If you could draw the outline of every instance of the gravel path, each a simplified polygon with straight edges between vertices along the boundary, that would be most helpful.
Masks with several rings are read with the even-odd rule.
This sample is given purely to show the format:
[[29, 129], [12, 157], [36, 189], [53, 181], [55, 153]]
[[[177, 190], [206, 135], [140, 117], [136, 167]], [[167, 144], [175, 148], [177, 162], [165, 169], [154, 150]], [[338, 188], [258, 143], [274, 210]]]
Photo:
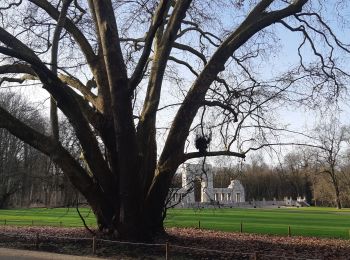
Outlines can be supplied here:
[[4, 248], [0, 248], [0, 259], [3, 260], [40, 260], [44, 259], [57, 260], [68, 260], [66, 259], [75, 260], [101, 260], [104, 258], [89, 257], [77, 256], [61, 254], [52, 253], [35, 251], [24, 250], [14, 249]]

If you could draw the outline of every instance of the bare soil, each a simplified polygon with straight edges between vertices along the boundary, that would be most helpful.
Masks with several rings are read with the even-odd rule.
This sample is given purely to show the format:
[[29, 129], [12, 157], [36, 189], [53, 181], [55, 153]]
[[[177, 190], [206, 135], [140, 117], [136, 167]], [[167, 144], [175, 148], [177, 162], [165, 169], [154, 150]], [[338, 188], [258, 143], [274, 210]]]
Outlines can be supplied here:
[[[96, 255], [103, 258], [122, 259], [164, 259], [166, 247], [164, 243], [168, 243], [169, 259], [268, 259], [350, 259], [350, 240], [298, 237], [285, 237], [253, 234], [220, 232], [198, 229], [171, 228], [167, 230], [168, 235], [157, 238], [153, 243], [159, 245], [145, 244], [121, 244], [100, 239], [96, 239]], [[20, 227], [0, 226], [0, 247], [8, 247], [77, 255], [92, 255], [92, 235], [86, 230], [82, 228], [33, 227]], [[37, 241], [37, 233], [39, 236]]]

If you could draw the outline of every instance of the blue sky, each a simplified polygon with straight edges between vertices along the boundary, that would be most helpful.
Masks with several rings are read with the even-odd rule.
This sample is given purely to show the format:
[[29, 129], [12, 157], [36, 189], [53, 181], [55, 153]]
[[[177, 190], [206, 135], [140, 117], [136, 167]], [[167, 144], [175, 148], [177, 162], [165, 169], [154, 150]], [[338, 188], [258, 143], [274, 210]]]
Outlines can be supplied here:
[[[264, 78], [270, 78], [272, 74], [276, 74], [286, 70], [294, 65], [298, 62], [297, 49], [301, 39], [300, 34], [292, 33], [284, 29], [279, 25], [274, 25], [276, 34], [280, 40], [279, 44], [281, 47], [275, 50], [270, 50], [269, 61], [262, 61], [259, 66], [259, 74]], [[278, 109], [276, 117], [280, 121], [281, 125], [289, 125], [290, 130], [305, 131], [305, 129], [310, 129], [324, 117], [317, 112], [318, 111], [307, 110], [303, 107], [295, 105], [291, 106], [285, 105], [281, 105]], [[20, 89], [21, 92], [39, 105], [46, 100], [49, 99], [47, 93], [38, 86], [27, 86]], [[337, 24], [339, 17], [328, 15], [326, 18], [334, 29], [334, 31], [344, 42], [350, 42], [349, 36], [350, 32], [346, 26], [350, 25], [345, 22], [343, 24], [345, 28], [340, 28]], [[348, 115], [350, 111], [349, 105], [347, 105], [348, 101], [338, 103], [342, 112], [340, 114], [341, 121], [345, 124], [350, 124], [350, 117]], [[223, 10], [223, 15], [224, 19], [224, 24], [234, 24], [231, 19], [235, 19], [238, 20], [242, 18], [233, 17], [230, 10]], [[326, 4], [320, 12], [330, 11], [334, 12], [336, 0], [332, 1], [324, 1]], [[350, 20], [350, 13], [348, 5], [346, 8], [341, 10], [345, 13], [344, 19]], [[165, 113], [164, 117], [159, 117], [158, 121], [170, 121], [166, 113]], [[350, 71], [349, 64], [348, 62], [344, 62], [344, 66]], [[346, 57], [341, 57], [345, 60], [350, 60], [350, 56]], [[303, 52], [306, 57], [310, 56], [307, 52]], [[183, 74], [187, 75], [187, 71], [183, 70]], [[45, 113], [45, 105], [43, 105], [43, 110]], [[311, 1], [315, 3], [317, 1]]]

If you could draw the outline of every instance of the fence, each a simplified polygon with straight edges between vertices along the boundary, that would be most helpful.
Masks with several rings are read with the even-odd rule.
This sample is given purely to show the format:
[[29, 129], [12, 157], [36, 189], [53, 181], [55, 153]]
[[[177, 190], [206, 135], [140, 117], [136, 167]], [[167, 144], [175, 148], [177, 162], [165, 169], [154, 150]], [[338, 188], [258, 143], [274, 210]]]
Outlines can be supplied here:
[[[240, 221], [238, 222], [226, 224], [216, 230], [222, 230], [233, 232], [247, 233], [264, 234], [288, 236], [288, 237], [295, 236], [318, 237], [331, 238], [350, 239], [350, 229], [346, 228], [340, 230], [339, 228], [334, 230], [330, 229], [325, 229], [324, 227], [316, 228], [312, 227], [302, 228], [286, 224], [282, 224], [269, 227], [268, 231], [263, 223], [252, 223]], [[63, 227], [84, 227], [79, 218], [76, 222], [68, 221], [70, 222], [60, 221], [48, 221], [29, 219], [25, 220], [21, 219], [0, 219], [0, 225], [26, 226], [40, 226]], [[208, 225], [205, 221], [198, 220], [197, 222], [195, 221], [185, 227], [215, 230], [212, 226]], [[170, 223], [170, 226], [180, 227], [182, 225], [177, 225], [176, 222], [166, 221], [165, 224]], [[89, 222], [88, 226], [95, 227], [97, 225]]]
[[25, 226], [43, 226], [62, 227], [84, 227], [81, 220], [79, 219], [75, 222], [69, 222], [69, 223], [62, 221], [46, 221], [30, 219], [26, 220], [20, 219], [0, 219], [0, 226], [2, 225]]
[[[219, 230], [224, 230], [232, 232], [249, 233], [279, 235], [291, 237], [291, 236], [322, 237], [329, 238], [333, 238], [350, 239], [350, 229], [345, 228], [341, 230], [337, 229], [336, 231], [331, 229], [327, 229], [320, 227], [319, 229], [311, 227], [307, 228], [303, 227], [304, 228], [297, 227], [290, 225], [283, 225], [269, 226], [268, 232], [263, 224], [252, 223], [246, 222], [241, 221], [237, 223], [230, 223], [229, 229], [216, 229]], [[19, 226], [40, 226], [63, 227], [84, 227], [80, 220], [75, 222], [69, 221], [70, 222], [58, 221], [51, 221], [33, 220], [29, 219], [25, 220], [7, 219], [0, 219], [0, 225]], [[210, 225], [208, 226], [206, 222], [199, 220], [191, 225], [185, 226], [188, 227], [203, 229], [213, 229]], [[96, 227], [95, 224], [88, 223], [89, 226]], [[174, 221], [171, 226], [177, 226]]]
[[[118, 251], [115, 253], [133, 252], [134, 256], [139, 257], [138, 253], [147, 251], [148, 252], [152, 252], [150, 256], [155, 256], [167, 259], [196, 259], [204, 257], [207, 259], [211, 257], [217, 258], [220, 256], [229, 259], [247, 259], [251, 260], [276, 259], [293, 260], [297, 259], [304, 260], [308, 259], [316, 260], [316, 258], [302, 258], [295, 256], [279, 255], [275, 255], [262, 252], [252, 252], [246, 253], [235, 251], [229, 251], [186, 246], [178, 245], [170, 243], [140, 243], [102, 239], [95, 237], [69, 237], [49, 236], [37, 233], [31, 234], [14, 234], [10, 232], [0, 232], [0, 237], [2, 237], [2, 242], [21, 241], [22, 243], [30, 241], [32, 247], [37, 250], [52, 249], [52, 243], [60, 244], [65, 243], [73, 244], [80, 243], [80, 246], [85, 246], [85, 254], [101, 255], [98, 250], [104, 251], [109, 246], [111, 246]], [[147, 248], [152, 250], [141, 250]]]

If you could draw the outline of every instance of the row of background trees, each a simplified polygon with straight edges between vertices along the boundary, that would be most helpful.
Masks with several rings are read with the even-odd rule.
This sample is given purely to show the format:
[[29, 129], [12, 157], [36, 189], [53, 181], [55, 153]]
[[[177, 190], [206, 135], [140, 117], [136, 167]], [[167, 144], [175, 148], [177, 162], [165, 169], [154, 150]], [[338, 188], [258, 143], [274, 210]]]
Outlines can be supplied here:
[[265, 162], [262, 156], [255, 156], [251, 158], [250, 162], [242, 165], [220, 171], [214, 176], [214, 187], [227, 187], [231, 179], [240, 179], [246, 190], [246, 201], [261, 200], [274, 200], [272, 199], [282, 200], [286, 197], [291, 197], [295, 200], [298, 196], [305, 197], [308, 203], [315, 206], [344, 207], [350, 207], [350, 192], [349, 188], [350, 180], [350, 165], [348, 152], [338, 159], [337, 165], [333, 175], [326, 161], [321, 161], [319, 157], [319, 151], [307, 149], [300, 149], [285, 155], [282, 160], [276, 165], [271, 165]]
[[[6, 129], [0, 129], [0, 208], [13, 207], [49, 206], [53, 207], [74, 205], [79, 197], [78, 193], [72, 186], [67, 178], [63, 174], [61, 170], [55, 165], [51, 159], [11, 134]], [[38, 131], [43, 132], [48, 131], [48, 126], [43, 115], [28, 105], [24, 98], [12, 92], [1, 92], [0, 99], [0, 106], [5, 107], [19, 118]], [[60, 128], [65, 137], [65, 142], [73, 148], [74, 144], [69, 137], [71, 136], [67, 123], [63, 121]]]

